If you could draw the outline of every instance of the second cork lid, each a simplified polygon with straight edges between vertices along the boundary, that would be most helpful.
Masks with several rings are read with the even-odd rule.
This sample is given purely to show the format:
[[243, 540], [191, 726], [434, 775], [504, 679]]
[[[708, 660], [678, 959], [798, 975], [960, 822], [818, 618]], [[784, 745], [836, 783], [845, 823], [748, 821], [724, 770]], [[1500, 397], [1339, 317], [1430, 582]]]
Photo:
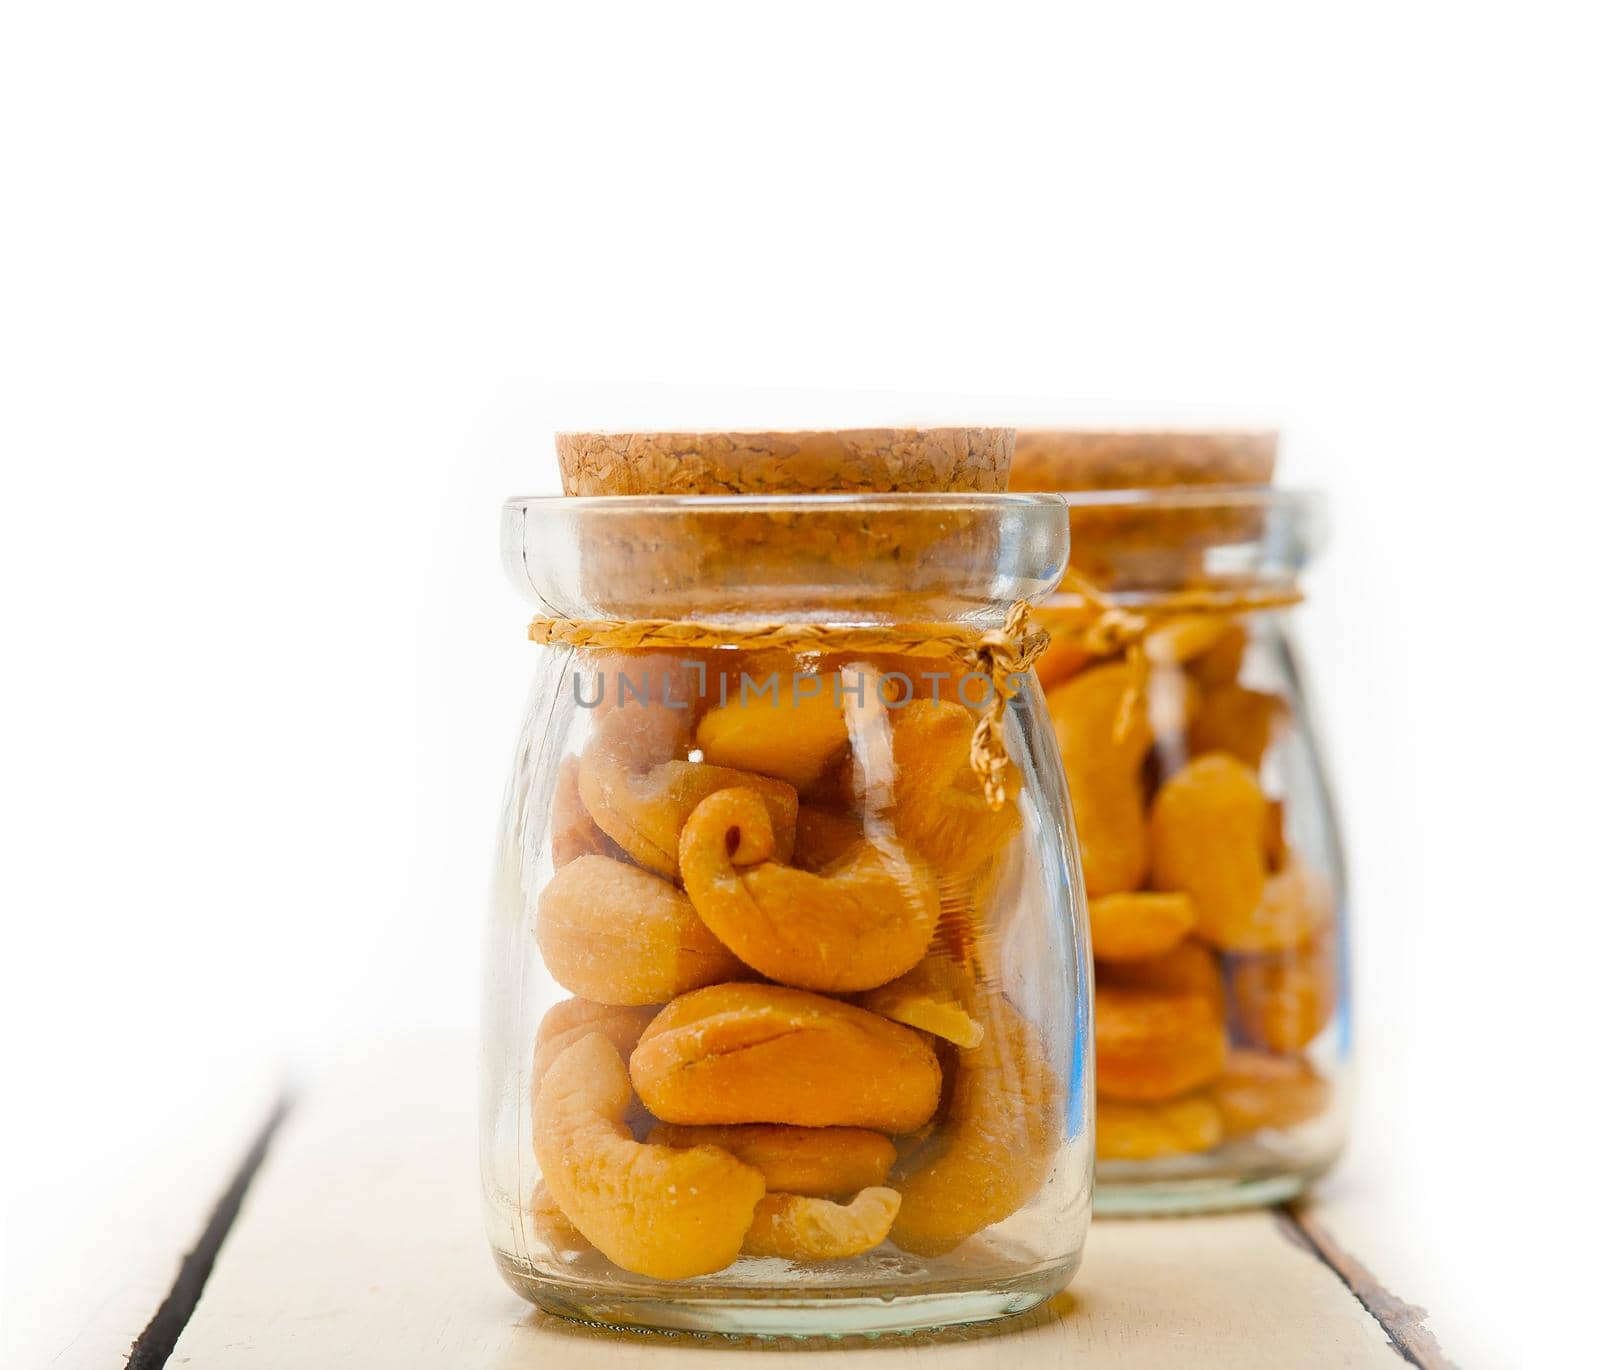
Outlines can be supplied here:
[[1273, 481], [1279, 435], [1273, 430], [1110, 430], [1023, 429], [1017, 435], [1010, 487], [1017, 490], [1085, 491], [1224, 484], [1255, 485]]
[[563, 432], [555, 435], [564, 491], [573, 496], [644, 495], [793, 494], [867, 492], [999, 492], [1007, 489], [1016, 432], [1004, 427], [933, 427], [771, 431]]

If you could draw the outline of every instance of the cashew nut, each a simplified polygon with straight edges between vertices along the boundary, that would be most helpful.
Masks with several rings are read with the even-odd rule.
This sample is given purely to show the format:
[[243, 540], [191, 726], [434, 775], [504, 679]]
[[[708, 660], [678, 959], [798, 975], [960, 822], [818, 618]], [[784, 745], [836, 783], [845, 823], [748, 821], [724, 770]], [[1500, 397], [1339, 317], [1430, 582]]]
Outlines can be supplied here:
[[1226, 1136], [1234, 1137], [1268, 1129], [1286, 1129], [1313, 1118], [1327, 1108], [1328, 1084], [1303, 1057], [1270, 1055], [1262, 1052], [1238, 1049], [1229, 1052], [1224, 1072], [1211, 1087], [1209, 1093], [1219, 1109]]
[[1192, 754], [1199, 755], [1209, 752], [1227, 752], [1256, 770], [1289, 712], [1285, 700], [1274, 694], [1252, 690], [1230, 682], [1203, 692], [1198, 710], [1189, 730], [1189, 746]]
[[545, 1184], [572, 1225], [610, 1260], [626, 1271], [662, 1279], [687, 1278], [721, 1269], [736, 1259], [765, 1188], [760, 1172], [714, 1146], [679, 1150], [634, 1142], [622, 1120], [631, 1098], [627, 1073], [613, 1044], [593, 1033], [568, 1046], [546, 1072], [534, 1111], [534, 1149]]
[[937, 949], [903, 975], [879, 987], [855, 996], [854, 1002], [889, 1019], [923, 1030], [967, 1050], [981, 1044], [984, 1027], [967, 1009], [974, 996], [973, 976]]
[[848, 1205], [826, 1199], [785, 1193], [768, 1193], [757, 1205], [754, 1220], [744, 1240], [743, 1254], [756, 1257], [778, 1257], [790, 1260], [819, 1261], [842, 1259], [864, 1253], [885, 1241], [902, 1201], [899, 1194], [886, 1187], [863, 1188]]
[[747, 788], [717, 790], [702, 800], [684, 826], [680, 844], [680, 866], [687, 892], [702, 920], [741, 960], [772, 979], [801, 988], [845, 993], [881, 985], [915, 965], [929, 945], [938, 919], [938, 895], [930, 871], [898, 849], [859, 841], [817, 874], [799, 870], [775, 860], [773, 824], [761, 794]]
[[1335, 1012], [1338, 994], [1337, 945], [1331, 924], [1300, 946], [1287, 951], [1232, 958], [1227, 971], [1236, 1029], [1243, 1040], [1275, 1052], [1292, 1053], [1304, 1048], [1322, 1031]]
[[1167, 994], [1194, 994], [1204, 999], [1219, 1022], [1226, 1016], [1226, 995], [1222, 973], [1217, 956], [1202, 944], [1189, 939], [1163, 955], [1129, 961], [1101, 961], [1096, 963], [1096, 981], [1100, 986]]
[[1106, 1099], [1098, 1103], [1096, 1113], [1096, 1154], [1099, 1159], [1141, 1160], [1207, 1151], [1224, 1138], [1223, 1119], [1217, 1104], [1203, 1096], [1195, 1095], [1159, 1103], [1141, 1104]]
[[908, 1155], [895, 1182], [903, 1200], [891, 1234], [898, 1247], [918, 1255], [933, 1256], [949, 1251], [979, 1231], [1010, 1216], [1037, 1193], [1053, 1169], [1061, 1136], [1062, 1086], [1051, 1068], [1039, 1032], [999, 994], [990, 992], [976, 1007], [985, 1032], [977, 1048], [957, 1053], [945, 1121], [925, 1145]]
[[1086, 892], [1091, 897], [1138, 889], [1143, 883], [1149, 859], [1141, 768], [1153, 734], [1144, 708], [1135, 706], [1120, 740], [1115, 733], [1133, 677], [1126, 662], [1113, 662], [1084, 671], [1050, 693], [1046, 700], [1062, 755], [1078, 835]]
[[1222, 1073], [1226, 1048], [1225, 1032], [1210, 1003], [1199, 994], [1170, 995], [1100, 986], [1096, 990], [1095, 1018], [1097, 1091], [1102, 1097], [1138, 1102], [1168, 1099], [1205, 1085]]
[[653, 1114], [664, 1121], [687, 1124], [771, 1122], [811, 1127], [852, 1126], [896, 1134], [913, 1130], [932, 1117], [939, 1100], [941, 1074], [933, 1050], [918, 1033], [855, 1006], [801, 990], [761, 984], [726, 984], [693, 991], [674, 1000], [651, 1022], [631, 1056], [630, 1069], [637, 1092]]
[[[802, 789], [816, 782], [848, 744], [846, 725], [838, 699], [838, 676], [788, 670], [763, 679], [752, 676], [750, 685], [741, 684], [740, 693], [707, 713], [697, 727], [695, 742], [708, 763], [772, 777]], [[758, 694], [757, 689], [770, 682], [770, 688]]]
[[[915, 699], [891, 712], [893, 756], [895, 767], [892, 795], [893, 822], [901, 839], [934, 866], [943, 885], [959, 884], [1008, 844], [1020, 829], [1021, 818], [1011, 797], [999, 810], [991, 809], [970, 763], [974, 717], [959, 703]], [[1019, 786], [1014, 766], [1006, 778], [1007, 795], [1014, 796]]]
[[582, 855], [593, 854], [621, 858], [625, 853], [599, 829], [583, 804], [579, 790], [578, 759], [570, 756], [563, 759], [558, 769], [556, 787], [552, 798], [550, 824], [550, 847], [553, 866], [559, 869]]
[[581, 757], [579, 775], [581, 797], [599, 827], [639, 864], [671, 879], [678, 878], [678, 842], [684, 823], [697, 804], [710, 793], [737, 785], [759, 792], [771, 815], [779, 853], [786, 859], [792, 852], [798, 799], [793, 788], [784, 782], [723, 767], [676, 760], [662, 762], [645, 771], [634, 771], [615, 751], [591, 745]]
[[1252, 770], [1233, 756], [1215, 752], [1192, 761], [1164, 783], [1157, 795], [1151, 811], [1152, 882], [1159, 890], [1188, 892], [1195, 905], [1198, 937], [1223, 949], [1260, 945], [1260, 911], [1267, 878], [1264, 842], [1267, 826], [1267, 803]]
[[658, 1125], [649, 1133], [649, 1142], [681, 1147], [713, 1144], [762, 1172], [769, 1192], [824, 1197], [846, 1194], [883, 1184], [895, 1159], [894, 1145], [882, 1133], [855, 1127], [802, 1127], [778, 1124], [754, 1124], [711, 1126]]
[[562, 987], [583, 998], [610, 1005], [659, 1004], [688, 989], [739, 977], [741, 963], [703, 924], [689, 899], [668, 882], [624, 862], [597, 855], [580, 856], [556, 872], [539, 896], [536, 935], [546, 966]]
[[1132, 892], [1106, 895], [1088, 900], [1091, 941], [1094, 955], [1101, 960], [1137, 960], [1165, 954], [1180, 944], [1195, 925], [1196, 914], [1193, 902], [1185, 893]]

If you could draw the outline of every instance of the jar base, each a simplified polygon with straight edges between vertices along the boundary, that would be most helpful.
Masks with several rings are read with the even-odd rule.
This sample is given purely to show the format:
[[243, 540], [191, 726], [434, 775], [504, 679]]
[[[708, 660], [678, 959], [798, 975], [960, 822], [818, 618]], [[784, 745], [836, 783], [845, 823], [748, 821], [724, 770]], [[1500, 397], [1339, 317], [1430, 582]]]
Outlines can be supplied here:
[[608, 1290], [589, 1284], [557, 1280], [531, 1270], [499, 1252], [496, 1262], [510, 1287], [547, 1313], [582, 1322], [630, 1330], [708, 1333], [736, 1336], [802, 1338], [881, 1337], [989, 1322], [1024, 1314], [1063, 1290], [1076, 1269], [1077, 1261], [982, 1284], [887, 1293], [841, 1288], [827, 1290], [718, 1288], [653, 1292], [623, 1289]]
[[1297, 1198], [1330, 1167], [1332, 1159], [1300, 1168], [1251, 1173], [1224, 1169], [1212, 1174], [1190, 1173], [1157, 1174], [1125, 1179], [1106, 1175], [1104, 1166], [1097, 1174], [1094, 1208], [1095, 1217], [1172, 1216], [1271, 1206]]
[[1205, 1154], [1145, 1160], [1099, 1160], [1094, 1167], [1094, 1217], [1115, 1218], [1225, 1212], [1231, 1208], [1263, 1208], [1297, 1199], [1338, 1161], [1344, 1138], [1341, 1116], [1331, 1115], [1293, 1133], [1259, 1133]]

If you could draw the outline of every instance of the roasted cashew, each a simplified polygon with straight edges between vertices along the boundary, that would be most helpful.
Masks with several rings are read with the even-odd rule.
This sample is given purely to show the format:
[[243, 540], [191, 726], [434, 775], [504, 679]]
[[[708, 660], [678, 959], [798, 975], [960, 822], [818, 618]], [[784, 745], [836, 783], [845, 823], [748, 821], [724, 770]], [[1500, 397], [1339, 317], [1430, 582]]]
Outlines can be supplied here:
[[1230, 1137], [1246, 1135], [1265, 1129], [1286, 1129], [1315, 1117], [1328, 1106], [1329, 1085], [1304, 1058], [1237, 1049], [1229, 1052], [1224, 1072], [1208, 1091], [1219, 1109], [1225, 1133]]
[[1184, 893], [1133, 892], [1101, 896], [1088, 901], [1092, 949], [1096, 958], [1103, 960], [1137, 960], [1165, 954], [1180, 944], [1195, 924], [1196, 914], [1192, 900]]
[[[739, 681], [740, 692], [707, 713], [697, 727], [694, 741], [708, 763], [772, 777], [803, 789], [815, 782], [844, 751], [849, 741], [838, 697], [838, 676], [790, 670], [745, 684]], [[770, 681], [772, 686], [765, 694], [756, 692]]]
[[943, 887], [961, 883], [1010, 843], [1020, 829], [1021, 819], [1014, 800], [1019, 783], [1016, 767], [1010, 767], [1006, 780], [1007, 802], [997, 810], [990, 807], [970, 763], [974, 716], [960, 703], [915, 699], [890, 712], [895, 770], [892, 793], [892, 820], [899, 837], [933, 866]]
[[1143, 1104], [1104, 1099], [1096, 1105], [1096, 1156], [1108, 1160], [1142, 1160], [1208, 1151], [1224, 1138], [1223, 1118], [1216, 1103], [1202, 1095], [1193, 1095], [1164, 1102]]
[[1095, 1018], [1097, 1091], [1102, 1097], [1137, 1102], [1171, 1099], [1208, 1083], [1222, 1072], [1226, 1049], [1225, 1032], [1211, 1005], [1201, 995], [1171, 995], [1116, 988], [1101, 984], [1096, 991]]
[[687, 892], [705, 925], [745, 963], [782, 984], [821, 991], [850, 992], [883, 984], [915, 965], [928, 947], [938, 919], [938, 895], [930, 871], [903, 851], [861, 840], [817, 874], [777, 862], [772, 821], [762, 796], [754, 790], [730, 787], [706, 796], [685, 823], [680, 843], [680, 867]]
[[812, 1127], [851, 1126], [895, 1134], [915, 1130], [932, 1116], [939, 1102], [941, 1073], [933, 1050], [917, 1032], [849, 1004], [800, 990], [761, 984], [724, 984], [690, 992], [672, 1001], [649, 1025], [632, 1055], [629, 1068], [641, 1099], [656, 1117], [672, 1123], [705, 1124], [770, 1122]]
[[900, 1195], [891, 1188], [875, 1187], [862, 1189], [848, 1205], [826, 1199], [783, 1193], [768, 1193], [757, 1205], [754, 1220], [744, 1240], [743, 1254], [756, 1257], [776, 1257], [800, 1261], [822, 1261], [848, 1258], [869, 1251], [886, 1240], [901, 1203]]
[[755, 1124], [708, 1126], [657, 1125], [650, 1134], [649, 1142], [681, 1147], [713, 1144], [761, 1171], [770, 1193], [831, 1197], [882, 1185], [895, 1159], [895, 1147], [883, 1133], [855, 1127], [805, 1127], [777, 1124]]
[[997, 993], [988, 993], [976, 1007], [984, 1028], [982, 1042], [973, 1050], [955, 1053], [954, 1078], [944, 1121], [927, 1143], [904, 1159], [894, 1182], [903, 1200], [891, 1234], [894, 1242], [904, 1250], [923, 1256], [942, 1255], [979, 1231], [1010, 1216], [1036, 1194], [1052, 1171], [1061, 1137], [1062, 1086], [1048, 1062], [1043, 1042], [1034, 1026]]
[[1196, 758], [1163, 784], [1151, 809], [1152, 883], [1160, 890], [1185, 892], [1194, 900], [1198, 937], [1226, 950], [1259, 946], [1262, 926], [1259, 916], [1267, 879], [1266, 853], [1267, 803], [1252, 770], [1236, 758], [1219, 752]]
[[781, 781], [720, 766], [670, 759], [638, 770], [626, 752], [598, 736], [583, 753], [578, 771], [581, 798], [598, 827], [639, 864], [673, 880], [678, 877], [679, 838], [684, 824], [698, 803], [714, 791], [736, 786], [756, 791], [768, 808], [775, 835], [775, 849], [781, 861], [792, 856], [798, 799], [793, 787]]
[[621, 1057], [606, 1038], [594, 1033], [567, 1047], [546, 1072], [534, 1110], [534, 1148], [543, 1178], [560, 1209], [581, 1234], [621, 1269], [659, 1279], [678, 1279], [711, 1273], [736, 1260], [765, 1188], [760, 1172], [714, 1146], [681, 1150], [635, 1142], [622, 1120], [633, 1095]]
[[1139, 889], [1143, 883], [1149, 860], [1141, 768], [1152, 741], [1152, 729], [1142, 701], [1131, 710], [1125, 735], [1118, 739], [1117, 728], [1133, 678], [1126, 662], [1114, 662], [1088, 669], [1049, 693], [1047, 704], [1060, 747], [1078, 835], [1086, 892], [1091, 897]]
[[686, 990], [739, 977], [743, 971], [737, 958], [705, 927], [688, 898], [667, 881], [624, 862], [587, 854], [562, 867], [547, 883], [538, 900], [536, 938], [548, 970], [563, 987], [585, 999], [612, 1005], [659, 1004]]

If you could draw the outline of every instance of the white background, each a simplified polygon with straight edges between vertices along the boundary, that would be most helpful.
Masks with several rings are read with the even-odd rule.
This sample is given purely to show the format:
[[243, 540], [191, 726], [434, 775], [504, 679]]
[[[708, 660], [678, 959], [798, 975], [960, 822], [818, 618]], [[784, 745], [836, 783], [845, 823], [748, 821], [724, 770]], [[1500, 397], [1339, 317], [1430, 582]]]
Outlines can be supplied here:
[[1330, 491], [1336, 531], [1303, 623], [1356, 868], [1363, 1096], [1345, 1184], [1382, 1196], [1398, 1292], [1428, 1306], [1445, 1349], [1465, 1364], [1507, 1364], [1587, 1310], [1596, 1077], [1595, 406], [1600, 308], [1593, 11], [1551, 4], [906, 5], [18, 4], [0, 34], [3, 392], [5, 1034], [14, 1222], [7, 1296], [23, 1299], [91, 1233], [95, 1191], [137, 1185], [140, 1161], [164, 1145], [162, 1101], [280, 1059], [306, 1074], [373, 1035], [473, 1022], [489, 853], [531, 650], [495, 553], [500, 498], [554, 489], [553, 426], [957, 421], [1281, 422], [1285, 480]]

